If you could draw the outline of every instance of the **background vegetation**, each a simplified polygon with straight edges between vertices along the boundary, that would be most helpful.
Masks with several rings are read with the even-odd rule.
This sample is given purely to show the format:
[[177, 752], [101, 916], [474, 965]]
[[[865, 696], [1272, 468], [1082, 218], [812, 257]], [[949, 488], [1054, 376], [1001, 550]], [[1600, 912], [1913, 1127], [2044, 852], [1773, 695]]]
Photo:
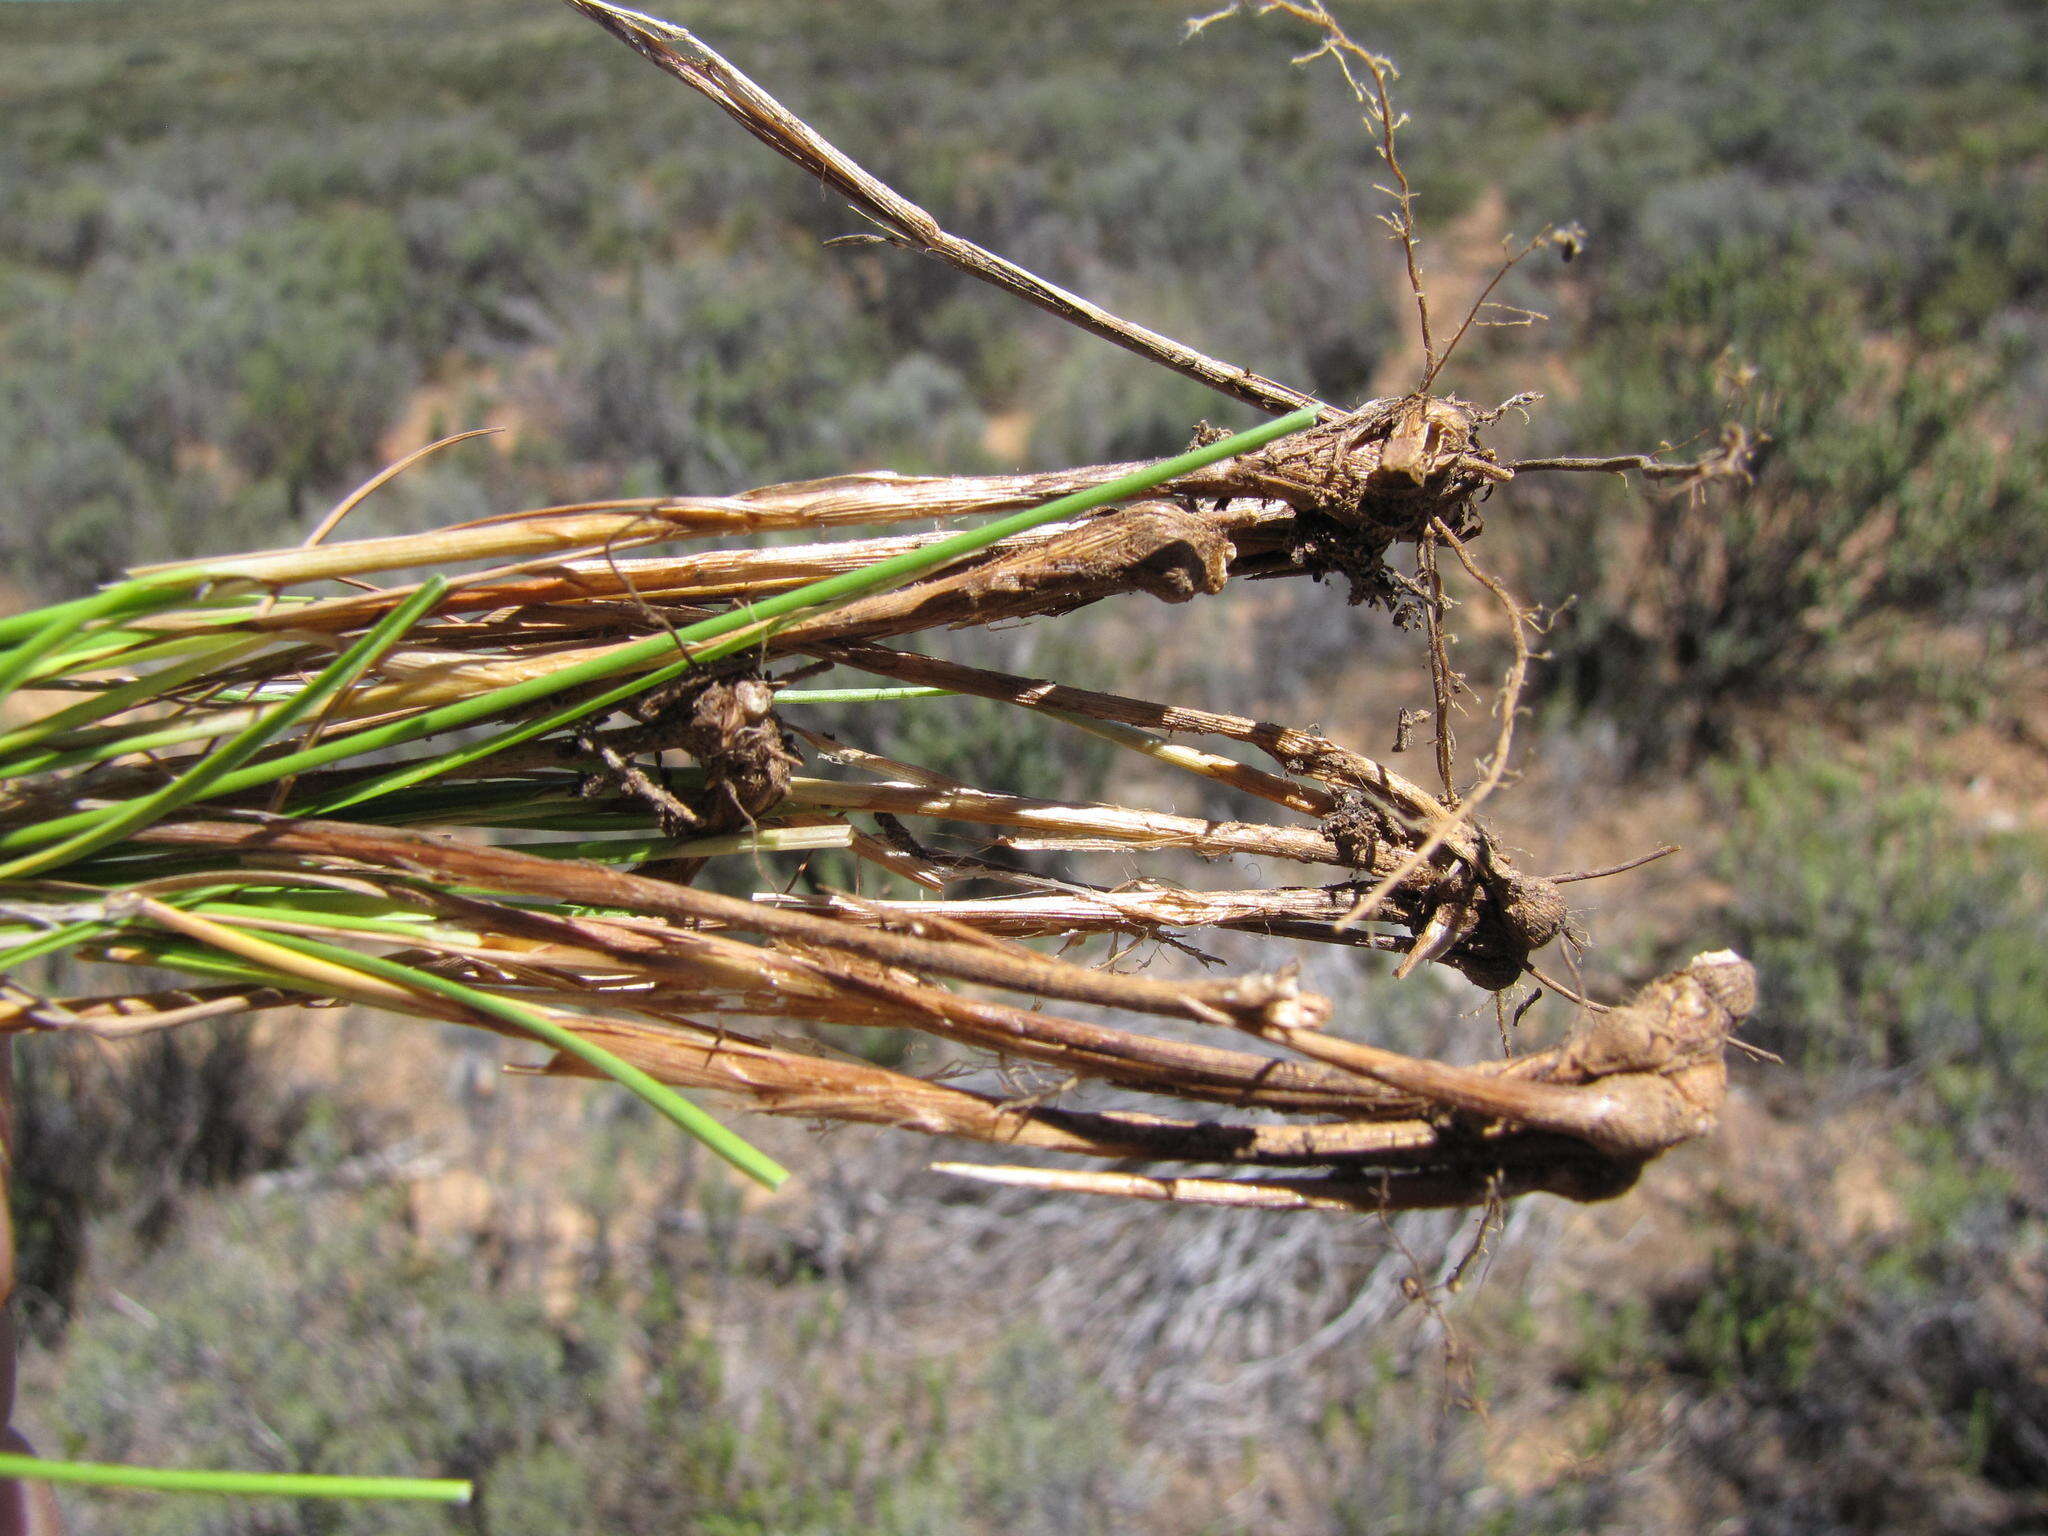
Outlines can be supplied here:
[[[1451, 1228], [1139, 1210], [960, 1195], [919, 1172], [922, 1148], [790, 1137], [796, 1193], [754, 1206], [614, 1095], [511, 1082], [474, 1049], [354, 1017], [99, 1050], [28, 1044], [19, 1212], [35, 1337], [21, 1417], [49, 1448], [119, 1460], [484, 1474], [488, 1502], [466, 1514], [71, 1500], [84, 1531], [918, 1531], [2035, 1530], [2048, 1523], [2048, 898], [2040, 847], [2047, 793], [2048, 37], [2028, 4], [1445, 0], [1346, 7], [1346, 22], [1401, 63], [1428, 251], [1447, 299], [1475, 290], [1506, 232], [1575, 218], [1590, 234], [1579, 261], [1520, 270], [1505, 292], [1551, 322], [1478, 334], [1446, 382], [1483, 402], [1535, 387], [1549, 399], [1497, 432], [1513, 452], [1645, 450], [1738, 423], [1768, 440], [1752, 481], [1675, 499], [1599, 477], [1524, 482], [1494, 501], [1488, 544], [1561, 612], [1551, 632], [1537, 757], [1501, 816], [1535, 851], [1684, 841], [1688, 859], [1585, 891], [1604, 980], [1652, 971], [1682, 934], [1722, 933], [1763, 968], [1769, 1005], [1738, 1123], [1614, 1210], [1527, 1209], [1494, 1237], [1488, 1282], [1447, 1305], [1473, 1372], [1445, 1367], [1442, 1318], [1403, 1305], [1401, 1279]], [[544, 0], [372, 0], [316, 12], [267, 0], [0, 5], [0, 575], [21, 601], [68, 595], [132, 563], [289, 540], [369, 469], [447, 429], [506, 427], [414, 471], [355, 515], [359, 534], [589, 494], [722, 490], [845, 467], [988, 469], [1163, 453], [1232, 408], [902, 254], [821, 248], [854, 221], [703, 104]], [[1286, 38], [1239, 22], [1180, 44], [1174, 4], [753, 4], [670, 8], [964, 233], [1216, 353], [1340, 400], [1409, 387], [1416, 371], [1355, 119], [1328, 78], [1285, 68]], [[1116, 615], [988, 642], [1083, 684], [1146, 678], [1206, 703], [1387, 731], [1405, 674], [1379, 621], [1317, 590], [1241, 592], [1158, 627]], [[1005, 747], [1001, 777], [1048, 793], [1100, 769], [1056, 739]], [[934, 711], [915, 748], [981, 752], [968, 711]]]

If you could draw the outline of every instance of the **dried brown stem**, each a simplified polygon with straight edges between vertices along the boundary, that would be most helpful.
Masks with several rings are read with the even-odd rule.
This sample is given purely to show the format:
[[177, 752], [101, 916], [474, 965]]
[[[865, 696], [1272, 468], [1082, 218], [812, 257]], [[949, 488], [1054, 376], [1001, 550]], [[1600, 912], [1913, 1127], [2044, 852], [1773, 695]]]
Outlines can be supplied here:
[[854, 209], [883, 232], [879, 238], [932, 257], [1030, 303], [1083, 330], [1259, 409], [1278, 415], [1321, 401], [1242, 368], [1210, 357], [1185, 344], [1121, 318], [970, 241], [947, 232], [931, 214], [873, 176], [702, 41], [680, 26], [597, 0], [565, 0], [570, 5], [669, 74], [703, 94], [755, 138], [848, 200]]
[[1381, 1214], [1402, 1211], [1467, 1208], [1529, 1193], [1546, 1192], [1581, 1201], [1616, 1198], [1634, 1183], [1634, 1169], [1573, 1161], [1504, 1172], [1488, 1168], [1270, 1179], [1215, 1179], [947, 1162], [932, 1164], [933, 1170], [982, 1182], [1059, 1193], [1089, 1193], [1160, 1202], [1289, 1211], [1313, 1210]]
[[[1587, 1166], [1606, 1166], [1597, 1186], [1625, 1185], [1635, 1165], [1711, 1127], [1726, 1089], [1722, 1053], [1727, 1037], [1754, 1005], [1754, 974], [1733, 956], [1713, 953], [1646, 987], [1628, 1004], [1603, 1015], [1557, 1050], [1488, 1069], [1455, 1068], [1301, 1030], [1255, 1029], [1398, 1091], [1408, 1104], [1433, 1104], [1439, 1115], [1402, 1117], [1392, 1104], [1364, 1118], [1309, 1125], [1240, 1125], [1015, 1105], [862, 1064], [831, 1061], [700, 1028], [585, 1020], [579, 1026], [664, 1080], [745, 1093], [773, 1112], [817, 1115], [1108, 1157], [1165, 1157], [1195, 1162], [1322, 1163], [1366, 1162], [1449, 1177], [1574, 1167], [1569, 1183], [1584, 1188]], [[557, 1059], [552, 1071], [588, 1070]], [[1442, 1119], [1444, 1113], [1471, 1118], [1462, 1126]]]
[[36, 1030], [66, 1030], [106, 1039], [121, 1039], [201, 1021], [286, 1006], [305, 1006], [315, 1001], [310, 995], [271, 987], [231, 984], [212, 987], [163, 989], [154, 992], [55, 999], [43, 1004], [25, 999], [0, 1002], [0, 1034]]
[[1012, 991], [1211, 1023], [1253, 1016], [1309, 1021], [1327, 1014], [1326, 1001], [1300, 991], [1290, 975], [1251, 976], [1222, 981], [1165, 981], [1101, 972], [1056, 961], [993, 953], [979, 946], [856, 927], [575, 861], [557, 860], [400, 831], [309, 820], [254, 823], [190, 822], [159, 825], [139, 835], [138, 841], [316, 854], [449, 879], [490, 889], [655, 913], [673, 919], [716, 924], [799, 944], [843, 951], [870, 960]]
[[791, 780], [788, 803], [795, 807], [919, 816], [1019, 829], [1034, 835], [997, 839], [1014, 847], [1062, 846], [1144, 850], [1181, 849], [1209, 859], [1236, 854], [1276, 857], [1303, 863], [1352, 864], [1329, 835], [1312, 828], [1209, 819], [1095, 803], [1053, 801], [967, 788], [938, 788], [916, 783], [864, 783], [799, 777]]
[[[1447, 817], [1443, 805], [1422, 788], [1385, 765], [1319, 735], [1270, 722], [1094, 691], [873, 645], [834, 645], [820, 649], [820, 654], [865, 672], [916, 685], [935, 686], [1028, 708], [1077, 715], [1163, 733], [1208, 734], [1251, 745], [1268, 754], [1286, 773], [1322, 781], [1312, 785], [1274, 775], [1269, 800], [1284, 792], [1305, 794], [1315, 799], [1314, 814], [1325, 815], [1338, 806], [1335, 792], [1322, 786], [1359, 791], [1404, 825], [1423, 827]], [[1461, 857], [1478, 857], [1478, 843], [1468, 838], [1452, 849]]]
[[1616, 1158], [1649, 1158], [1712, 1127], [1727, 1086], [1723, 1054], [1728, 1038], [1756, 1006], [1755, 975], [1748, 963], [1725, 951], [1697, 956], [1686, 969], [1652, 981], [1629, 1002], [1601, 1013], [1555, 1057], [1555, 1071], [1578, 1075], [1575, 1083], [1539, 1082], [1504, 1073], [1487, 1073], [1412, 1057], [1308, 1029], [1256, 1024], [1250, 1031], [1309, 1056], [1458, 1112], [1578, 1139]]
[[[751, 1106], [769, 1113], [883, 1125], [930, 1134], [1103, 1157], [1257, 1164], [1312, 1164], [1425, 1156], [1436, 1140], [1433, 1129], [1421, 1121], [1344, 1120], [1303, 1125], [1189, 1120], [1125, 1112], [1081, 1111], [1011, 1101], [873, 1066], [779, 1048], [740, 1034], [671, 1021], [659, 1027], [616, 1018], [562, 1016], [567, 1024], [660, 1079], [681, 1086], [743, 1094]], [[558, 1053], [544, 1069], [555, 1075], [593, 1076], [590, 1066]], [[1513, 1150], [1481, 1152], [1479, 1156], [1513, 1160]]]
[[1437, 534], [1434, 526], [1418, 546], [1418, 557], [1426, 590], [1424, 612], [1433, 700], [1433, 748], [1444, 804], [1455, 813], [1459, 800], [1455, 782], [1454, 758], [1456, 743], [1451, 717], [1458, 685], [1450, 664], [1443, 621], [1447, 604], [1436, 556]]
[[1111, 891], [1076, 889], [1057, 894], [922, 902], [857, 899], [836, 893], [817, 897], [769, 896], [761, 899], [781, 908], [882, 924], [939, 918], [970, 925], [983, 932], [1021, 938], [1117, 932], [1150, 936], [1161, 930], [1212, 927], [1249, 932], [1270, 932], [1282, 927], [1291, 935], [1371, 947], [1393, 947], [1398, 941], [1334, 925], [1351, 909], [1355, 892], [1351, 886], [1282, 888], [1261, 890], [1199, 891], [1150, 883]]

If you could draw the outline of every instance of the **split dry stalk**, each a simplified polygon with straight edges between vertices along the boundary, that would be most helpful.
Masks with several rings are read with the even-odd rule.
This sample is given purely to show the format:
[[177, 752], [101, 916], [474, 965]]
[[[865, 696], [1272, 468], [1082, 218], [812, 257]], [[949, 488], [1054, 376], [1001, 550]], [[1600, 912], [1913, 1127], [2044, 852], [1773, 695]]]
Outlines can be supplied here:
[[681, 26], [597, 0], [565, 1], [656, 65], [707, 97], [762, 143], [819, 180], [883, 233], [872, 237], [925, 254], [1056, 315], [1061, 320], [1246, 403], [1279, 415], [1320, 401], [1247, 370], [1213, 359], [1193, 348], [1124, 319], [967, 240], [947, 232], [931, 214], [869, 173], [702, 41]]

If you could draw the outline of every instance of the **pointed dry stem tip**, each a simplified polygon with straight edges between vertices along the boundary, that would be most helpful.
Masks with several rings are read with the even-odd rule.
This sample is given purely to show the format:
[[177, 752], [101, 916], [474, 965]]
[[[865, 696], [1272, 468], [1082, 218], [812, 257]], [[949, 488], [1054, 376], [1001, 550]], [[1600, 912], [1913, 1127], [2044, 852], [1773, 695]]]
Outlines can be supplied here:
[[932, 214], [872, 174], [705, 43], [680, 26], [597, 0], [564, 0], [650, 61], [710, 99], [757, 139], [844, 198], [891, 242], [922, 252], [1051, 313], [1067, 323], [1233, 398], [1275, 415], [1310, 406], [1327, 412], [1329, 404], [1121, 317], [944, 228]]
[[1157, 1202], [1264, 1209], [1356, 1211], [1362, 1204], [1355, 1191], [1348, 1198], [1315, 1191], [1316, 1180], [1260, 1181], [1177, 1177], [1163, 1178], [1113, 1172], [945, 1162], [930, 1165], [932, 1171], [986, 1183], [1058, 1193], [1086, 1193]]

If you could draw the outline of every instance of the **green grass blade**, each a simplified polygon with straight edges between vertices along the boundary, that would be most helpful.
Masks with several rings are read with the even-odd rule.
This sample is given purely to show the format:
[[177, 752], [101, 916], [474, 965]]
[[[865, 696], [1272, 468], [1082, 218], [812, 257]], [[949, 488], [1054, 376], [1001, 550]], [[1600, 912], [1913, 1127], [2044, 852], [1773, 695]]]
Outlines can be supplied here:
[[33, 938], [0, 951], [0, 977], [33, 960], [70, 949], [116, 931], [110, 921], [81, 921], [46, 930]]
[[10, 777], [87, 765], [116, 758], [154, 752], [170, 746], [230, 736], [260, 717], [258, 709], [242, 708], [220, 712], [152, 730], [117, 727], [88, 728], [77, 733], [73, 745], [49, 744], [44, 750], [8, 763], [5, 772]]
[[[117, 665], [124, 667], [184, 655], [220, 644], [234, 632], [223, 626], [176, 633], [150, 629], [136, 629], [109, 625], [78, 635], [55, 651], [34, 669], [27, 680], [31, 682], [45, 676], [86, 671]], [[171, 605], [189, 616], [196, 610], [188, 604]]]
[[[54, 846], [0, 865], [0, 879], [13, 878], [54, 867], [121, 838], [211, 790], [269, 741], [293, 727], [347, 689], [441, 598], [448, 583], [435, 575], [318, 675], [294, 697], [265, 712], [239, 734], [157, 792], [95, 814], [94, 822]], [[53, 823], [20, 831], [48, 833]]]
[[[557, 1050], [572, 1055], [623, 1086], [735, 1168], [773, 1190], [790, 1177], [786, 1169], [669, 1086], [526, 1005], [415, 967], [298, 934], [265, 931], [259, 935], [265, 945], [292, 951], [446, 999], [511, 1024]], [[219, 979], [251, 980], [293, 991], [306, 991], [307, 980], [284, 971], [269, 971], [245, 957], [228, 955], [174, 939], [165, 940], [138, 934], [135, 941], [158, 965]], [[36, 956], [116, 934], [111, 922], [82, 922], [40, 936], [21, 949], [34, 948]], [[180, 904], [204, 908], [228, 904], [194, 902], [203, 892], [187, 892]], [[333, 923], [330, 913], [306, 912], [309, 921]], [[263, 917], [286, 916], [279, 908], [257, 908]], [[0, 954], [1, 973], [19, 950]]]
[[[0, 752], [13, 753], [34, 744], [160, 697], [163, 693], [213, 669], [230, 664], [272, 643], [267, 636], [219, 639], [209, 648], [181, 663], [93, 695], [22, 727], [0, 734]], [[0, 763], [0, 777], [13, 776], [22, 771]]]
[[404, 916], [363, 915], [317, 907], [300, 907], [264, 901], [209, 900], [191, 908], [200, 914], [217, 917], [296, 922], [334, 929], [353, 931], [410, 941], [429, 938], [474, 946], [479, 940], [474, 930], [452, 929], [437, 923], [429, 913]]
[[788, 1171], [664, 1083], [523, 1004], [414, 967], [294, 934], [266, 933], [265, 941], [417, 990], [434, 994], [510, 1023], [612, 1078], [741, 1172], [774, 1190], [789, 1178]]
[[87, 596], [0, 619], [0, 647], [8, 648], [3, 654], [12, 655], [16, 649], [51, 634], [55, 637], [37, 651], [38, 656], [65, 642], [85, 625], [99, 619], [133, 616], [176, 604], [204, 583], [205, 577], [190, 573], [173, 578], [157, 578], [126, 581]]
[[82, 628], [96, 621], [171, 606], [190, 588], [124, 583], [85, 598], [18, 616], [14, 621], [0, 622], [0, 643], [13, 640], [6, 650], [0, 652], [0, 700], [13, 691], [43, 660], [75, 637]]
[[121, 934], [121, 942], [146, 954], [151, 965], [219, 982], [239, 982], [272, 987], [287, 992], [304, 994], [310, 992], [305, 980], [280, 971], [270, 970], [237, 957], [190, 942], [158, 938], [128, 930]]
[[475, 1496], [471, 1480], [183, 1470], [96, 1463], [47, 1460], [17, 1453], [0, 1453], [0, 1478], [30, 1480], [136, 1490], [235, 1495], [286, 1499], [413, 1500], [467, 1503]]

